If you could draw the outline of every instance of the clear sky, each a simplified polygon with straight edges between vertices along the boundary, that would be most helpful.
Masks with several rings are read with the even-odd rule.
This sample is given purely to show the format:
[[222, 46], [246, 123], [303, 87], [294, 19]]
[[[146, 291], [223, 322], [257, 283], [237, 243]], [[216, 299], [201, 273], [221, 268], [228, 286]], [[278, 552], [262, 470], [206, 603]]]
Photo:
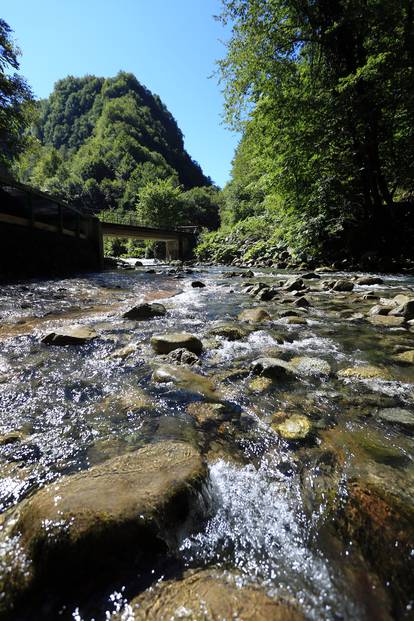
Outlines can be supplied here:
[[215, 61], [224, 56], [226, 47], [222, 44], [229, 34], [213, 17], [221, 12], [221, 0], [13, 0], [2, 7], [1, 15], [14, 31], [14, 38], [22, 51], [20, 73], [26, 77], [36, 96], [42, 98], [49, 95], [56, 81], [68, 75], [81, 76], [88, 74], [109, 77], [122, 70], [134, 73], [140, 82], [159, 95], [172, 113], [184, 134], [186, 150], [221, 187], [228, 179], [232, 159], [239, 136], [225, 128], [222, 123], [223, 99], [217, 77], [209, 78], [215, 70]]

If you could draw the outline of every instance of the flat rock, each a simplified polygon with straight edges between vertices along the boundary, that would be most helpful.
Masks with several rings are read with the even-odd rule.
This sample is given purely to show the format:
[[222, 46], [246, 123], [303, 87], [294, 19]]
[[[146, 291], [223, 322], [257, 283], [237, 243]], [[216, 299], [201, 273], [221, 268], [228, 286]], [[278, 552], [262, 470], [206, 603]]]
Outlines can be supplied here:
[[368, 318], [368, 321], [374, 325], [382, 326], [387, 327], [399, 327], [404, 325], [405, 321], [404, 317], [397, 316], [383, 315], [375, 315]]
[[385, 422], [410, 430], [414, 430], [414, 413], [408, 410], [400, 408], [387, 408], [381, 409], [378, 413], [378, 418]]
[[253, 308], [251, 309], [247, 309], [241, 312], [237, 318], [241, 321], [245, 321], [251, 323], [256, 323], [270, 320], [271, 318], [270, 314], [266, 310], [262, 308]]
[[74, 326], [66, 328], [60, 329], [59, 332], [52, 332], [43, 337], [41, 341], [42, 343], [62, 346], [67, 345], [82, 345], [95, 339], [99, 336], [94, 330], [85, 326]]
[[140, 450], [116, 457], [80, 473], [64, 477], [38, 491], [30, 498], [19, 505], [13, 518], [13, 535], [18, 536], [31, 564], [31, 570], [37, 579], [56, 580], [58, 575], [62, 579], [70, 571], [72, 581], [80, 580], [91, 571], [97, 576], [108, 564], [132, 560], [137, 561], [167, 548], [188, 519], [207, 474], [205, 465], [200, 455], [191, 445], [181, 442], [166, 441], [146, 446]]
[[277, 358], [269, 358], [260, 358], [252, 362], [251, 368], [253, 373], [275, 379], [292, 379], [296, 374], [294, 367], [285, 361]]
[[[146, 620], [169, 621], [173, 619], [187, 619], [193, 621], [229, 621], [233, 620], [248, 621], [305, 621], [305, 618], [298, 608], [291, 604], [277, 599], [272, 599], [262, 590], [256, 587], [250, 586], [241, 587], [235, 576], [221, 570], [207, 569], [187, 572], [182, 579], [162, 582], [141, 594], [131, 602], [132, 612], [136, 621]], [[119, 616], [115, 621], [121, 621]]]
[[364, 286], [379, 285], [383, 284], [384, 281], [380, 277], [364, 276], [356, 279], [356, 284], [359, 285]]
[[328, 362], [324, 360], [318, 358], [310, 357], [306, 357], [298, 356], [300, 357], [295, 357], [288, 362], [295, 368], [299, 375], [314, 376], [329, 376], [331, 372], [331, 368]]
[[176, 349], [184, 348], [198, 355], [201, 353], [203, 347], [200, 339], [189, 333], [181, 332], [183, 333], [169, 333], [161, 335], [154, 335], [150, 341], [152, 347], [158, 354], [167, 354]]
[[389, 370], [374, 366], [367, 365], [369, 366], [363, 366], [351, 367], [338, 371], [338, 377], [347, 378], [354, 378], [360, 380], [369, 379], [392, 380], [392, 377]]
[[150, 304], [146, 303], [134, 307], [129, 310], [123, 314], [123, 318], [133, 320], [140, 321], [163, 316], [166, 314], [166, 308], [162, 304], [156, 303]]

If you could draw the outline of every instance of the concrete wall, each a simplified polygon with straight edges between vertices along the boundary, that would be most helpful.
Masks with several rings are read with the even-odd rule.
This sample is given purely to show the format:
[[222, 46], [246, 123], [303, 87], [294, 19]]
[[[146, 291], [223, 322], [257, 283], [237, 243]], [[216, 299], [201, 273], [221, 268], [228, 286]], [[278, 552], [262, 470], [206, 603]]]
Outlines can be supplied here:
[[99, 222], [91, 220], [89, 227], [89, 233], [86, 239], [48, 231], [0, 222], [0, 279], [4, 280], [40, 276], [59, 276], [81, 271], [97, 271], [103, 268], [102, 238], [99, 226]]

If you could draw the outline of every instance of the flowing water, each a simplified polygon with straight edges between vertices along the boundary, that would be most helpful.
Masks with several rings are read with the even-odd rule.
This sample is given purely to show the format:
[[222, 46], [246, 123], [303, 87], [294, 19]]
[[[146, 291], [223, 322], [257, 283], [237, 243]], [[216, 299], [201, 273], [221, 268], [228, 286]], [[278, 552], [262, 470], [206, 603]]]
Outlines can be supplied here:
[[[3, 286], [0, 290], [0, 436], [18, 432], [18, 440], [0, 444], [0, 510], [6, 512], [45, 484], [149, 443], [169, 438], [188, 440], [205, 453], [209, 464], [211, 505], [209, 514], [194, 532], [187, 533], [178, 546], [175, 561], [184, 567], [216, 566], [236, 571], [241, 584], [260, 584], [268, 593], [297, 601], [309, 619], [316, 621], [390, 619], [392, 579], [378, 578], [353, 544], [332, 528], [332, 507], [340, 508], [347, 498], [347, 481], [354, 477], [379, 477], [392, 493], [411, 505], [414, 486], [413, 441], [411, 431], [385, 422], [375, 414], [383, 408], [401, 408], [414, 414], [414, 366], [396, 364], [395, 352], [414, 349], [414, 332], [400, 328], [379, 328], [354, 315], [366, 311], [377, 301], [362, 299], [368, 290], [384, 298], [414, 291], [414, 277], [383, 275], [384, 285], [355, 287], [353, 293], [341, 294], [323, 290], [317, 280], [311, 282], [310, 309], [298, 312], [308, 320], [305, 325], [290, 324], [278, 315], [289, 306], [279, 300], [259, 303], [243, 292], [244, 277], [225, 278], [226, 268], [193, 269], [192, 274], [158, 266], [152, 275], [144, 267], [56, 280], [41, 280]], [[188, 331], [203, 339], [204, 349], [198, 371], [214, 380], [222, 400], [238, 414], [237, 422], [201, 428], [190, 414], [187, 405], [204, 400], [202, 388], [152, 382], [151, 377], [157, 358], [149, 344], [151, 335], [171, 331]], [[293, 382], [279, 382], [262, 389], [251, 386], [250, 362], [262, 356], [276, 356], [288, 361], [296, 356], [308, 356], [329, 362], [333, 373], [326, 377], [305, 374]], [[281, 440], [270, 426], [276, 412], [305, 414], [313, 423], [312, 441], [293, 445]], [[209, 333], [220, 322], [235, 322], [242, 309], [261, 306], [270, 312], [273, 320], [250, 326], [244, 338], [233, 341]], [[100, 338], [82, 346], [52, 347], [40, 343], [44, 334], [73, 323], [94, 327]], [[141, 301], [161, 300], [168, 310], [165, 317], [139, 322], [122, 319], [122, 313]], [[390, 373], [388, 377], [362, 380], [337, 377], [337, 370], [367, 364], [382, 367]], [[110, 618], [118, 612], [129, 618], [127, 594], [120, 588], [105, 596], [106, 615], [93, 618]], [[278, 283], [290, 274], [260, 269], [250, 281]], [[58, 618], [91, 619], [87, 609], [80, 607], [62, 610]], [[120, 358], [113, 353], [131, 343], [136, 346], [130, 355]], [[411, 603], [406, 600], [397, 618], [410, 619]], [[201, 290], [190, 287], [192, 279], [201, 279], [207, 286]], [[127, 405], [120, 406], [118, 395], [126, 396]], [[345, 275], [328, 273], [329, 280]]]

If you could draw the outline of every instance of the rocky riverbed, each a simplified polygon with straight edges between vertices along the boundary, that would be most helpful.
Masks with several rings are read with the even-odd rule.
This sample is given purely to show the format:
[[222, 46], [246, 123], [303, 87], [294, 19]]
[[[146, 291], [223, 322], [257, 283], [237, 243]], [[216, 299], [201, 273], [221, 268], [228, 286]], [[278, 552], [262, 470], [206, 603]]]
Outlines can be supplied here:
[[305, 272], [175, 265], [120, 268], [75, 278], [4, 285], [0, 291], [0, 618], [18, 621], [37, 619], [113, 620], [153, 619], [319, 621], [386, 621], [414, 619], [414, 277], [325, 271]]

